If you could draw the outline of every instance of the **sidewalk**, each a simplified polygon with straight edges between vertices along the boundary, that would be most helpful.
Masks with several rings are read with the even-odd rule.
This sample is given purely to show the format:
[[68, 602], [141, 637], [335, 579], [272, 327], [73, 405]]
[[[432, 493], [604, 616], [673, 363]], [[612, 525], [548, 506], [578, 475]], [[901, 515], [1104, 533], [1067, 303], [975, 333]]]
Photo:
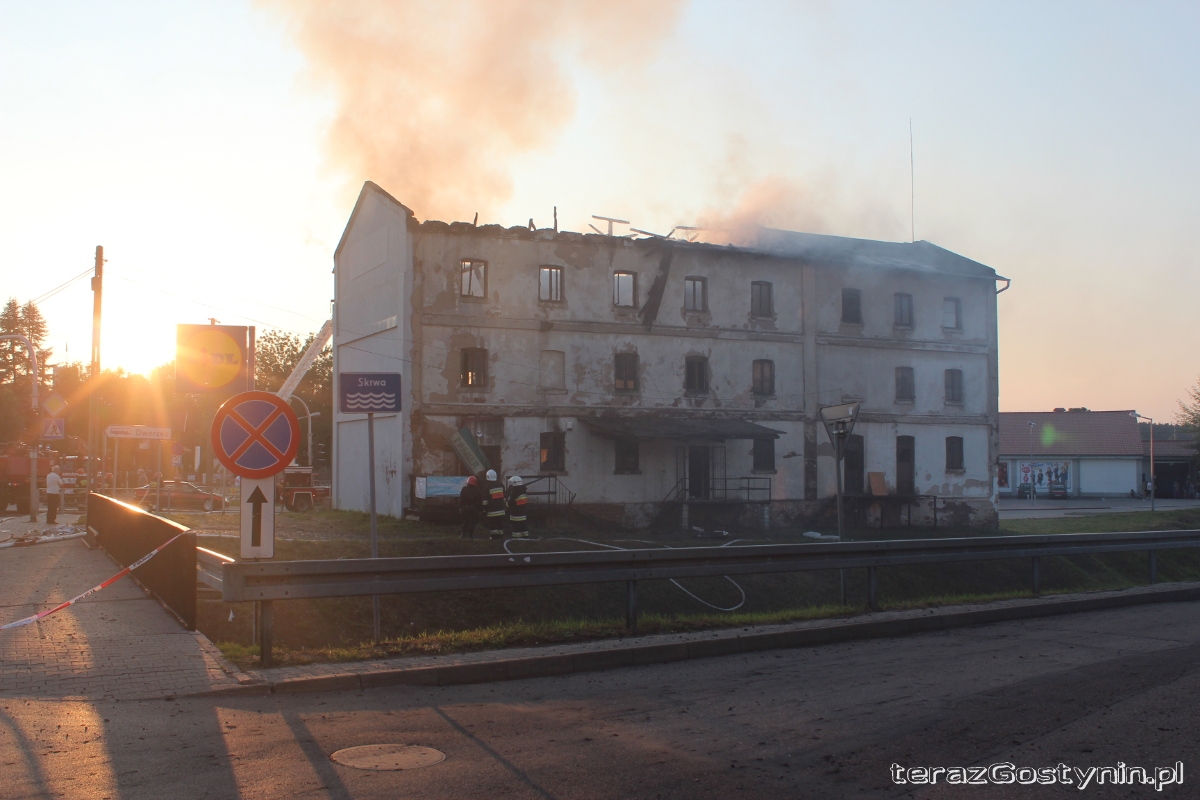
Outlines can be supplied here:
[[[34, 624], [0, 632], [0, 697], [77, 697], [123, 699], [158, 698], [175, 695], [200, 693], [238, 686], [236, 671], [230, 672], [219, 652], [204, 637], [184, 630], [178, 621], [128, 577], [78, 603]], [[89, 549], [80, 538], [67, 541], [0, 550], [0, 624], [23, 618], [71, 598], [109, 578], [121, 569], [103, 551]], [[20, 518], [0, 522], [0, 540], [14, 533], [28, 533], [50, 527]], [[59, 521], [75, 521], [75, 515], [64, 515]]]

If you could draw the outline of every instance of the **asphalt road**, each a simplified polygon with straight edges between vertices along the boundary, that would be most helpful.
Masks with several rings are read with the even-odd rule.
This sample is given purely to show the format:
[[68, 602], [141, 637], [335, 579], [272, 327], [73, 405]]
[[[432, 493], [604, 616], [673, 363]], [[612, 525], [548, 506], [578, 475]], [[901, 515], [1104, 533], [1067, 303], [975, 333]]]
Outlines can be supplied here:
[[[108, 702], [5, 697], [0, 702], [0, 796], [8, 798], [609, 798], [1064, 797], [1200, 797], [1200, 714], [1200, 605], [1164, 604], [1025, 622], [1003, 623], [942, 633], [498, 684], [319, 694]], [[1152, 787], [1070, 786], [897, 786], [890, 777], [890, 765], [964, 767], [1008, 761], [1018, 767], [1165, 767], [1183, 761], [1185, 784], [1155, 792]], [[340, 748], [382, 742], [426, 745], [446, 752], [444, 763], [410, 771], [366, 772], [332, 763], [329, 755]]]

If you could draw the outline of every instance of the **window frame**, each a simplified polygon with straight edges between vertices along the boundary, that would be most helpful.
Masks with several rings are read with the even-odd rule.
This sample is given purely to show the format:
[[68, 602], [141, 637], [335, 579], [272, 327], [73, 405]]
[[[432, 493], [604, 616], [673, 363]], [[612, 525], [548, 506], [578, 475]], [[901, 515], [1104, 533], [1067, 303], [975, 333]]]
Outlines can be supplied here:
[[752, 443], [752, 473], [776, 473], [775, 438], [753, 438]]
[[[685, 361], [685, 373], [684, 390], [686, 395], [699, 395], [708, 394], [710, 390], [709, 359], [705, 356], [686, 356]], [[701, 385], [696, 387], [693, 377], [698, 378]]]
[[[957, 297], [944, 297], [943, 303], [942, 324], [943, 330], [952, 331], [962, 331], [962, 308], [961, 299]], [[954, 311], [954, 325], [950, 326], [946, 325], [946, 318], [947, 304], [951, 304]]]
[[894, 327], [900, 329], [905, 329], [910, 330], [914, 328], [914, 311], [913, 296], [908, 293], [898, 292], [894, 294]]
[[[751, 281], [751, 316], [758, 318], [770, 318], [774, 316], [773, 295], [773, 284], [768, 281]], [[763, 299], [765, 295], [765, 311], [763, 307]]]
[[964, 388], [963, 373], [962, 369], [952, 368], [944, 370], [944, 382], [945, 398], [944, 402], [948, 405], [964, 405]]
[[[486, 389], [488, 385], [489, 374], [488, 365], [489, 354], [486, 348], [469, 347], [460, 349], [460, 382], [459, 387], [465, 389]], [[477, 380], [471, 381], [469, 377], [473, 372], [478, 374]], [[473, 364], [472, 359], [479, 359], [478, 363]]]
[[[895, 369], [895, 402], [900, 403], [915, 403], [916, 398], [915, 375], [915, 371], [913, 367], [909, 366], [897, 366]], [[902, 388], [907, 389], [908, 395], [902, 394]]]
[[[613, 384], [615, 393], [634, 394], [640, 390], [640, 360], [637, 352], [623, 352], [614, 354]], [[620, 375], [620, 365], [624, 361], [627, 367], [632, 367], [632, 378], [627, 375], [623, 379]], [[631, 382], [632, 386], [622, 386], [620, 381]]]
[[[775, 396], [775, 362], [770, 359], [755, 359], [752, 363], [752, 393], [761, 396]], [[764, 372], [769, 372], [769, 375], [764, 375]]]
[[[707, 292], [707, 278], [700, 276], [684, 276], [684, 309], [686, 313], [708, 313]], [[694, 305], [697, 286], [699, 290], [699, 306]]]
[[[615, 270], [612, 274], [613, 283], [612, 286], [613, 291], [612, 304], [614, 308], [628, 308], [637, 309], [637, 304], [638, 284], [636, 272], [624, 270]], [[631, 285], [631, 302], [627, 304], [618, 302], [620, 298], [619, 283], [620, 276], [629, 276]]]
[[[841, 324], [852, 325], [863, 325], [862, 302], [862, 293], [860, 289], [849, 287], [843, 287], [841, 291]], [[848, 313], [852, 308], [856, 313], [850, 316], [858, 318], [848, 318]]]
[[[564, 302], [563, 284], [564, 270], [562, 266], [552, 265], [541, 265], [538, 269], [538, 302], [543, 303], [549, 303], [560, 304]], [[543, 297], [543, 275], [550, 275], [549, 288], [551, 297]]]
[[[459, 285], [459, 297], [473, 301], [486, 301], [488, 291], [488, 262], [480, 259], [465, 258], [460, 260]], [[480, 287], [480, 294], [473, 294], [475, 268], [480, 267], [481, 280], [479, 281]], [[471, 276], [470, 284], [473, 292], [464, 292], [464, 278], [469, 275]]]
[[636, 475], [641, 474], [640, 465], [640, 450], [639, 443], [636, 439], [628, 438], [614, 439], [614, 474], [621, 475]]
[[541, 433], [539, 437], [539, 472], [548, 473], [566, 473], [566, 458], [565, 433], [558, 431], [547, 431]]
[[946, 461], [945, 472], [965, 472], [965, 451], [964, 438], [961, 436], [947, 436], [945, 440], [946, 452]]
[[[539, 351], [539, 390], [545, 393], [565, 394], [567, 390], [566, 383], [566, 351], [548, 349]], [[549, 369], [543, 364], [556, 360], [553, 356], [546, 358], [550, 353], [561, 357], [561, 370]], [[562, 385], [554, 385], [546, 380], [548, 371], [555, 378], [554, 382]]]

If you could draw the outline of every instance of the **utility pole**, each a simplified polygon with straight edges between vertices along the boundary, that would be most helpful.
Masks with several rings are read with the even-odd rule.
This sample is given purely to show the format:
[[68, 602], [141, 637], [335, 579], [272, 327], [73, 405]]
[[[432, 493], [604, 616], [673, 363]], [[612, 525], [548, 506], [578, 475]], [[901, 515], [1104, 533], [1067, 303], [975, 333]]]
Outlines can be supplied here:
[[90, 384], [88, 418], [87, 488], [89, 493], [96, 489], [94, 456], [99, 451], [99, 404], [97, 395], [100, 381], [100, 368], [102, 290], [104, 255], [103, 246], [97, 246], [95, 253], [95, 271], [91, 283], [93, 294], [93, 320], [90, 373], [89, 380]]

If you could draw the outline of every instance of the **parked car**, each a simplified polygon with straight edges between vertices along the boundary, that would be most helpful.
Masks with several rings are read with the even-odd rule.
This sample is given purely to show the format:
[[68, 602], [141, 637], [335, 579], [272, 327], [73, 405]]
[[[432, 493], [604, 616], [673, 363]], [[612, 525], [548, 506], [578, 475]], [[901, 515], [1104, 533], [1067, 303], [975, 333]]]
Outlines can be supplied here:
[[1068, 494], [1066, 484], [1062, 482], [1055, 482], [1053, 481], [1048, 484], [1048, 494], [1050, 498], [1063, 499], [1068, 499]]
[[[184, 510], [198, 510], [209, 511], [223, 509], [225, 502], [221, 495], [207, 492], [189, 482], [164, 480], [160, 493], [161, 509]], [[148, 510], [154, 510], [156, 499], [156, 489], [151, 483], [134, 490], [134, 503]]]
[[1017, 489], [1017, 499], [1030, 499], [1032, 495], [1032, 485], [1029, 483], [1020, 483]]

